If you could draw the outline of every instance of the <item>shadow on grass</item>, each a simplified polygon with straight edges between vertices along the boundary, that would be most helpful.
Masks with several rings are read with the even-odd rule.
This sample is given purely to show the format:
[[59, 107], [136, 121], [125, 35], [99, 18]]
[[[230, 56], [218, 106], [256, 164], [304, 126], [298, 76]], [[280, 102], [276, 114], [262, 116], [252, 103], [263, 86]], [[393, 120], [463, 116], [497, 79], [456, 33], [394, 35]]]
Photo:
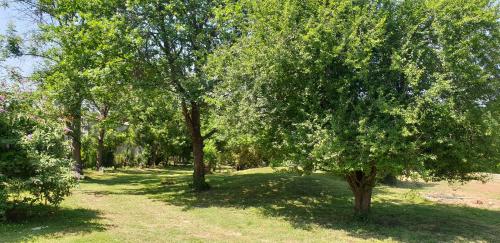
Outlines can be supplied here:
[[390, 185], [390, 187], [406, 189], [419, 189], [435, 187], [436, 185], [436, 183], [426, 183], [418, 181], [406, 180], [402, 181], [397, 181], [394, 185]]
[[[429, 203], [413, 203], [402, 195], [383, 187], [375, 189], [375, 199], [370, 220], [363, 222], [354, 220], [352, 210], [352, 195], [345, 182], [332, 176], [324, 175], [299, 176], [288, 174], [251, 174], [227, 176], [219, 175], [208, 176], [212, 188], [209, 192], [195, 193], [188, 188], [191, 177], [188, 173], [177, 174], [175, 172], [165, 172], [165, 176], [147, 177], [125, 172], [103, 182], [104, 184], [125, 183], [144, 183], [143, 189], [129, 189], [107, 193], [141, 195], [189, 210], [194, 208], [221, 207], [245, 209], [250, 207], [259, 209], [265, 216], [284, 218], [297, 228], [308, 230], [315, 226], [328, 229], [344, 230], [354, 237], [371, 240], [375, 239], [382, 240], [392, 239], [409, 242], [478, 241], [494, 242], [500, 238], [500, 212], [482, 209]], [[160, 183], [166, 180], [170, 183]]]
[[76, 209], [70, 209], [66, 208], [56, 209], [52, 207], [39, 206], [35, 208], [35, 215], [34, 215], [24, 222], [0, 224], [0, 242], [22, 242], [31, 241], [38, 236], [49, 236], [52, 238], [57, 238], [69, 234], [74, 234], [89, 233], [99, 231], [104, 231], [108, 226], [98, 222], [101, 217], [98, 211], [80, 208]]
[[146, 186], [150, 184], [154, 184], [159, 182], [161, 177], [168, 176], [182, 176], [191, 175], [192, 172], [186, 170], [181, 168], [176, 168], [167, 170], [157, 169], [126, 170], [118, 169], [113, 171], [102, 173], [95, 172], [89, 175], [86, 175], [86, 178], [80, 183], [87, 184], [96, 184], [109, 186], [129, 184], [138, 184]]

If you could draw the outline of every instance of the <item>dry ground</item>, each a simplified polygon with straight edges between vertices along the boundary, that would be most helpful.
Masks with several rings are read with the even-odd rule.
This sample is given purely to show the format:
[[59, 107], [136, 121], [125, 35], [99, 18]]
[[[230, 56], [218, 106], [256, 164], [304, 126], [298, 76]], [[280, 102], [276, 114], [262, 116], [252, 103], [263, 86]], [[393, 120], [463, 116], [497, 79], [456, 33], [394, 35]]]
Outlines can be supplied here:
[[436, 202], [448, 204], [463, 205], [479, 208], [500, 210], [500, 174], [491, 174], [488, 181], [484, 183], [480, 181], [472, 181], [464, 184], [458, 183], [449, 183], [445, 182], [431, 183], [418, 183], [416, 187], [422, 189], [420, 193], [425, 199]]

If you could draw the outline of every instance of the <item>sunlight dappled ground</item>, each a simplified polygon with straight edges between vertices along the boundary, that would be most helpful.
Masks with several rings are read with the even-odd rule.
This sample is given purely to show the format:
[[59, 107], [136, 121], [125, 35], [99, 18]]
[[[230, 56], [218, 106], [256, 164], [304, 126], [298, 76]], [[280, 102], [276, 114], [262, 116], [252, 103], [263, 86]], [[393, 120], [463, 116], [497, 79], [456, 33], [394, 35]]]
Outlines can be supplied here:
[[[22, 224], [0, 225], [0, 242], [32, 241], [51, 242], [141, 242], [196, 241], [249, 242], [257, 241], [280, 242], [329, 242], [333, 240], [355, 242], [369, 241], [408, 242], [475, 241], [493, 242], [500, 238], [500, 211], [492, 208], [476, 208], [446, 204], [437, 204], [424, 199], [430, 193], [446, 192], [447, 183], [410, 185], [392, 187], [382, 186], [376, 188], [372, 218], [367, 222], [354, 221], [352, 214], [352, 198], [345, 182], [338, 178], [325, 174], [302, 176], [286, 173], [273, 173], [270, 167], [242, 172], [208, 175], [213, 190], [198, 194], [190, 190], [191, 171], [182, 169], [152, 170], [125, 170], [103, 173], [89, 172], [88, 177], [63, 204], [61, 210], [38, 218], [30, 223]], [[483, 194], [471, 188], [479, 185], [472, 184], [456, 189], [456, 193], [470, 194], [477, 193], [489, 200], [499, 196], [499, 181], [492, 181], [491, 191]]]

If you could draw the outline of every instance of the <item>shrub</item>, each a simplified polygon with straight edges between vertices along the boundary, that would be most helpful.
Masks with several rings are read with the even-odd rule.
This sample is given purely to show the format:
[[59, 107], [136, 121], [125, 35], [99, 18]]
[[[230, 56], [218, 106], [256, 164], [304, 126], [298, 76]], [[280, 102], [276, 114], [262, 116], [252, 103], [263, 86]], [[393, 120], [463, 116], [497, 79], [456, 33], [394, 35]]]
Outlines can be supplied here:
[[76, 182], [72, 172], [73, 162], [65, 157], [69, 151], [62, 132], [62, 128], [56, 124], [52, 124], [28, 117], [21, 116], [11, 107], [6, 108], [12, 108], [0, 113], [0, 221], [9, 220], [21, 220], [27, 216], [35, 204], [44, 203], [58, 206]]
[[7, 208], [7, 201], [8, 197], [5, 184], [4, 183], [4, 178], [0, 173], [0, 222], [6, 220], [5, 215]]
[[27, 182], [27, 189], [39, 202], [43, 202], [46, 204], [59, 205], [64, 198], [70, 194], [70, 190], [75, 183], [75, 179], [72, 173], [73, 164], [71, 160], [54, 158], [46, 155], [41, 155], [37, 163], [38, 167], [36, 172]]

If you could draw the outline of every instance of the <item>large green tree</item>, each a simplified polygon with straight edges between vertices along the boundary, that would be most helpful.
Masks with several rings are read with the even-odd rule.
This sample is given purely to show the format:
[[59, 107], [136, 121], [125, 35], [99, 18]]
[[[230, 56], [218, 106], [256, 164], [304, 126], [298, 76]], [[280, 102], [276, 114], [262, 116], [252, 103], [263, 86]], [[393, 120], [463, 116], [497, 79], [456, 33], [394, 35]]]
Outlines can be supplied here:
[[142, 86], [148, 86], [170, 92], [178, 98], [184, 119], [190, 135], [194, 160], [193, 186], [197, 190], [203, 190], [208, 189], [208, 185], [205, 181], [205, 171], [203, 147], [205, 138], [202, 132], [202, 115], [204, 111], [206, 94], [214, 88], [215, 81], [207, 76], [203, 68], [206, 63], [208, 55], [221, 43], [222, 39], [215, 24], [215, 11], [222, 1], [206, 1], [202, 0], [190, 1], [181, 1], [135, 0], [129, 2], [130, 22], [135, 25], [144, 43], [143, 47], [139, 49], [140, 66], [137, 70], [136, 78], [142, 81]]
[[85, 98], [88, 94], [88, 81], [83, 72], [89, 68], [91, 57], [81, 48], [85, 35], [84, 27], [88, 21], [82, 16], [86, 6], [80, 3], [68, 1], [22, 0], [14, 0], [10, 4], [16, 4], [22, 7], [29, 17], [33, 17], [34, 24], [39, 28], [13, 52], [17, 56], [33, 56], [43, 58], [44, 65], [30, 78], [39, 82], [39, 89], [44, 91], [46, 96], [50, 98], [56, 106], [60, 107], [59, 115], [66, 124], [65, 132], [72, 139], [72, 158], [75, 162], [75, 171], [83, 175], [83, 165], [81, 157], [81, 141], [82, 105]]
[[162, 162], [168, 163], [171, 158], [174, 162], [180, 159], [189, 161], [191, 148], [189, 137], [187, 135], [187, 129], [184, 125], [184, 119], [180, 111], [179, 103], [174, 96], [161, 90], [143, 89], [136, 90], [134, 96], [137, 98], [131, 99], [131, 105], [127, 112], [127, 120], [133, 133], [133, 137], [134, 143], [144, 149], [143, 154], [145, 164], [151, 167], [157, 166]]
[[112, 122], [113, 111], [120, 109], [119, 102], [123, 99], [129, 72], [127, 59], [130, 55], [131, 39], [124, 38], [134, 36], [125, 34], [127, 27], [123, 13], [126, 5], [121, 1], [99, 1], [33, 0], [17, 0], [12, 2], [27, 9], [31, 15], [39, 18], [36, 22], [38, 29], [31, 37], [31, 45], [11, 45], [11, 52], [18, 56], [29, 55], [43, 58], [45, 63], [33, 78], [39, 81], [39, 88], [60, 107], [60, 115], [67, 124], [66, 132], [72, 139], [72, 157], [76, 162], [76, 171], [83, 175], [83, 164], [81, 156], [82, 121], [84, 114], [93, 114], [97, 113], [97, 117], [92, 116], [88, 117], [98, 127], [97, 146], [97, 169], [102, 163], [106, 130]]
[[339, 174], [345, 178], [353, 192], [356, 213], [364, 215], [370, 211], [372, 191], [378, 177], [387, 173], [398, 174], [420, 174], [427, 179], [464, 181], [480, 177], [476, 172], [484, 171], [499, 162], [498, 125], [498, 110], [500, 87], [500, 34], [499, 7], [498, 2], [485, 0], [462, 1], [418, 0], [399, 1], [381, 0], [286, 1], [263, 0], [259, 1], [239, 1], [227, 8], [241, 22], [236, 23], [242, 31], [240, 39], [233, 45], [218, 51], [211, 63], [212, 69], [225, 83], [220, 93], [224, 97], [242, 93], [252, 94], [258, 102], [258, 109], [253, 109], [273, 127], [276, 148], [283, 153], [282, 162], [310, 170], [316, 168]]
[[124, 109], [128, 108], [127, 101], [130, 97], [130, 92], [132, 88], [129, 85], [131, 70], [131, 58], [133, 55], [129, 50], [133, 48], [134, 36], [126, 33], [131, 29], [127, 23], [125, 17], [120, 13], [124, 11], [125, 6], [119, 2], [107, 1], [94, 1], [85, 12], [81, 14], [87, 21], [83, 34], [80, 49], [88, 54], [91, 58], [91, 63], [83, 73], [83, 76], [88, 80], [89, 88], [88, 96], [85, 103], [88, 104], [90, 113], [89, 122], [97, 127], [96, 169], [100, 169], [104, 162], [105, 144], [105, 139], [107, 131], [111, 128], [121, 126], [125, 118]]

